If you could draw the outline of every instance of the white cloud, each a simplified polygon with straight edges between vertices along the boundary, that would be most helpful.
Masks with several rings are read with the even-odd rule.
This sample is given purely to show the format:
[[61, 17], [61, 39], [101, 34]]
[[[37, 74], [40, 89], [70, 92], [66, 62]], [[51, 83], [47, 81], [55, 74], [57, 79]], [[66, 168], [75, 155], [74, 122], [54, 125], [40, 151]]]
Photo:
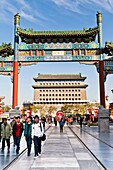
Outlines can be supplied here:
[[[16, 15], [14, 14], [18, 13], [25, 19], [29, 21], [33, 22], [37, 23], [36, 22], [41, 25], [42, 25], [42, 20], [46, 20], [48, 19], [44, 17], [43, 14], [42, 14], [36, 11], [38, 10], [34, 8], [34, 10], [27, 1], [23, 0], [0, 0], [0, 17], [2, 22], [7, 22], [11, 23], [8, 21], [13, 20], [9, 17], [12, 17], [12, 15]], [[9, 15], [11, 14], [11, 16]]]
[[63, 6], [63, 8], [65, 8], [71, 11], [79, 13], [83, 13], [82, 12], [79, 8], [79, 2], [75, 0], [74, 1], [70, 0], [52, 0], [55, 4], [59, 6]]
[[21, 12], [20, 10], [20, 16], [30, 21], [35, 22], [38, 20], [33, 16], [29, 14], [28, 14], [22, 10]]
[[[112, 13], [113, 13], [113, 0], [50, 0], [58, 6], [62, 6], [64, 8], [76, 13], [83, 13], [83, 10], [86, 9], [87, 6], [87, 11], [93, 9], [98, 8], [100, 11], [100, 9], [104, 9], [109, 12]], [[94, 7], [92, 8], [88, 8], [88, 6]]]
[[29, 4], [26, 2], [24, 1], [26, 0], [14, 0], [15, 2], [16, 3], [23, 6], [22, 8], [25, 8], [30, 9], [31, 8]]

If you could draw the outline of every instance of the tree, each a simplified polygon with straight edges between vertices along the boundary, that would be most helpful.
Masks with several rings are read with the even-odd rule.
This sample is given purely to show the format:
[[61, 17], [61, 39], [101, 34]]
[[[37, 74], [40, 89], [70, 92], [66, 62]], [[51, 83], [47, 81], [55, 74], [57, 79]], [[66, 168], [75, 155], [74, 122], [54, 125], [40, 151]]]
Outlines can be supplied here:
[[57, 108], [55, 106], [51, 106], [48, 108], [48, 112], [51, 116], [52, 113], [56, 111]]
[[5, 112], [9, 112], [11, 108], [10, 106], [6, 105], [4, 109]]
[[33, 112], [36, 113], [37, 113], [37, 110], [35, 105], [31, 105], [33, 106], [30, 106], [30, 110], [31, 108]]

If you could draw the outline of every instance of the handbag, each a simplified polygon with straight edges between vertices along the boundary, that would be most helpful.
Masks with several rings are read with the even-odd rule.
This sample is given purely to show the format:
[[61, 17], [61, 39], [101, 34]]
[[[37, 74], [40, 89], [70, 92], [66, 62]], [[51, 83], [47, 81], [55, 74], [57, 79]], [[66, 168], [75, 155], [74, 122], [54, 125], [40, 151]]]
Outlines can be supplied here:
[[42, 141], [45, 141], [46, 139], [46, 137], [45, 132], [41, 138]]
[[[42, 138], [41, 136], [41, 141], [45, 141], [46, 139], [46, 134], [44, 132]], [[42, 131], [41, 121], [40, 123], [40, 127], [41, 131]]]

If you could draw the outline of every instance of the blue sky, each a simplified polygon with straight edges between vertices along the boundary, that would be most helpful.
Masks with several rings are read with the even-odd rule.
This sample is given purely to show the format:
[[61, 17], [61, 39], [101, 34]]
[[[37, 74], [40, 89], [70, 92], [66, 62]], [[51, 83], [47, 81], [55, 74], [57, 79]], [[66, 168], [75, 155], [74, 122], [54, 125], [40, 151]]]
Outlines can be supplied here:
[[[113, 27], [113, 0], [55, 0], [1, 0], [0, 3], [0, 44], [3, 42], [9, 43], [10, 42], [14, 43], [13, 40], [14, 36], [13, 35], [14, 30], [13, 23], [13, 19], [15, 14], [19, 11], [21, 18], [21, 23], [20, 27], [25, 28], [32, 28], [35, 30], [77, 30], [82, 29], [85, 27], [89, 28], [96, 26], [96, 15], [97, 11], [102, 12], [103, 16], [103, 47], [106, 40], [107, 41], [113, 41], [113, 31], [112, 33]], [[19, 105], [21, 105], [23, 101], [28, 100], [33, 100], [33, 90], [32, 85], [34, 84], [33, 77], [37, 77], [38, 73], [63, 74], [68, 74], [72, 73], [75, 74], [82, 73], [83, 76], [87, 76], [86, 84], [88, 84], [87, 93], [87, 99], [91, 100], [95, 100], [99, 101], [99, 83], [98, 74], [96, 70], [95, 66], [84, 65], [77, 63], [64, 63], [38, 63], [37, 65], [33, 66], [26, 67], [22, 67], [19, 76]], [[12, 87], [11, 78], [6, 76], [0, 76], [0, 95], [6, 97], [5, 102], [7, 104], [12, 104]], [[107, 80], [105, 84], [105, 89], [106, 93], [109, 97], [109, 101], [113, 101], [113, 94], [110, 92], [113, 87], [113, 75], [108, 75]]]

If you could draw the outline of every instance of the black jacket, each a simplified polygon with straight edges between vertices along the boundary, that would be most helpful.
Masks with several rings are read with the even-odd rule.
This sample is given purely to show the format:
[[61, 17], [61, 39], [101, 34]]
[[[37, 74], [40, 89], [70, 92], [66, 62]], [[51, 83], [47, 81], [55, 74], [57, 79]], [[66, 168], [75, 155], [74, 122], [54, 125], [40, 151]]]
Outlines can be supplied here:
[[[17, 128], [16, 127], [16, 122], [13, 126], [13, 136], [16, 136], [16, 132]], [[22, 136], [23, 130], [23, 123], [19, 123], [21, 124], [20, 129], [20, 138]]]

